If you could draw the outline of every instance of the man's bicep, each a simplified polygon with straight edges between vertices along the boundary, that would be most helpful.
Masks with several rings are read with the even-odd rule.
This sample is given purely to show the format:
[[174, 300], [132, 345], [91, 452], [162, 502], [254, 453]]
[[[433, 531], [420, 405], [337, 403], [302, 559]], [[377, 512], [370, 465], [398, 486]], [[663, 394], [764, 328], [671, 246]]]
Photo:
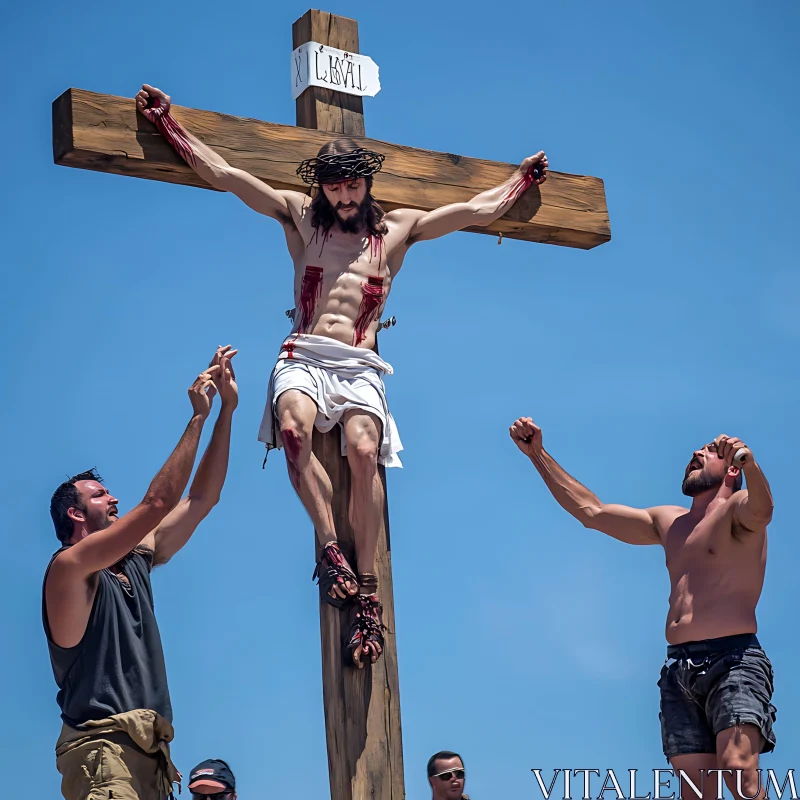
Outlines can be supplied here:
[[749, 496], [747, 490], [741, 490], [733, 495], [730, 501], [733, 505], [733, 518], [739, 527], [751, 532], [756, 532], [763, 531], [767, 526], [771, 520], [771, 514], [769, 519], [759, 518], [752, 511], [748, 502]]
[[291, 214], [285, 193], [274, 189], [267, 184], [246, 171], [238, 169], [229, 169], [217, 183], [217, 187], [234, 194], [252, 209], [264, 215], [269, 216], [284, 222], [291, 219]]
[[207, 515], [209, 510], [204, 504], [192, 501], [191, 497], [187, 496], [168, 514], [155, 530], [153, 534], [154, 565], [164, 564], [187, 543], [199, 524]]
[[654, 515], [655, 509], [641, 509], [618, 504], [603, 504], [599, 510], [592, 515], [590, 526], [624, 542], [631, 544], [642, 545], [660, 544], [661, 540]]
[[77, 577], [87, 577], [94, 573], [112, 566], [116, 563], [147, 537], [148, 533], [156, 527], [162, 515], [156, 507], [141, 503], [108, 528], [94, 533], [78, 542], [59, 556], [60, 569], [68, 572]]
[[471, 205], [467, 203], [454, 203], [437, 208], [430, 211], [420, 211], [411, 228], [408, 237], [410, 244], [418, 241], [431, 240], [458, 231], [472, 224], [473, 210]]

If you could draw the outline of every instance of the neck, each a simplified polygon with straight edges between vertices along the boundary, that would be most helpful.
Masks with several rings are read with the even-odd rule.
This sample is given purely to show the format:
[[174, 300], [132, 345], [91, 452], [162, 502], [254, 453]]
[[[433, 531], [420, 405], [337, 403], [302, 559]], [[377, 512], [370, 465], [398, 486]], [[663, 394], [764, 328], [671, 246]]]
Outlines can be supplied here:
[[704, 517], [721, 504], [727, 501], [732, 495], [732, 488], [727, 485], [727, 479], [718, 487], [714, 489], [709, 489], [692, 498], [692, 503], [690, 512], [693, 516]]
[[75, 527], [72, 536], [63, 544], [68, 545], [73, 545], [79, 542], [91, 534], [84, 525], [79, 527]]

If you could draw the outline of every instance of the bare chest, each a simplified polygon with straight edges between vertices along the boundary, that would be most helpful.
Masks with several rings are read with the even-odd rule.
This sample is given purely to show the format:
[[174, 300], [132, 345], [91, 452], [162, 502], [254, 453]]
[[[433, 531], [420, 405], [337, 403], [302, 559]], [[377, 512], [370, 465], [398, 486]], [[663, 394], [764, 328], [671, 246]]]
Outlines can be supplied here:
[[710, 571], [717, 569], [729, 569], [733, 563], [750, 556], [750, 551], [759, 549], [761, 543], [758, 535], [737, 536], [731, 514], [722, 509], [698, 521], [692, 519], [687, 515], [679, 518], [672, 524], [666, 536], [665, 551], [668, 570], [674, 580], [689, 572]]

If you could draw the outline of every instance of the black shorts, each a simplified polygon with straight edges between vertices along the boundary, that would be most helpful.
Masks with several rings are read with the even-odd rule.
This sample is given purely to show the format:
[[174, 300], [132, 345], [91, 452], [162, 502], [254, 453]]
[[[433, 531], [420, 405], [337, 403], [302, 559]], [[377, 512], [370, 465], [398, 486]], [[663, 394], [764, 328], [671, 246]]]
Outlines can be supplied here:
[[658, 684], [661, 693], [660, 712], [663, 751], [668, 760], [677, 755], [700, 753], [716, 753], [716, 737], [721, 731], [743, 724], [751, 724], [759, 728], [764, 740], [761, 752], [773, 751], [776, 739], [772, 731], [777, 709], [771, 704], [774, 676], [771, 664], [754, 634], [743, 634], [669, 646]]

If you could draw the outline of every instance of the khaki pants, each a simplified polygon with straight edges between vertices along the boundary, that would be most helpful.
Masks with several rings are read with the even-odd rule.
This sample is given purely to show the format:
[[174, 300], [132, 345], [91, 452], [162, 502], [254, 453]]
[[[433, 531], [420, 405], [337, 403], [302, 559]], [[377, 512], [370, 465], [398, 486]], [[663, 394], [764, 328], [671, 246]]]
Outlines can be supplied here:
[[[65, 725], [56, 748], [56, 765], [62, 776], [62, 793], [65, 800], [165, 800], [171, 796], [171, 782], [180, 778], [169, 759], [168, 741], [172, 738], [170, 724], [152, 712], [145, 712], [135, 717], [132, 725], [130, 715], [119, 715], [100, 722], [87, 723], [87, 730], [78, 731]], [[168, 726], [168, 739], [164, 735], [164, 726]]]

